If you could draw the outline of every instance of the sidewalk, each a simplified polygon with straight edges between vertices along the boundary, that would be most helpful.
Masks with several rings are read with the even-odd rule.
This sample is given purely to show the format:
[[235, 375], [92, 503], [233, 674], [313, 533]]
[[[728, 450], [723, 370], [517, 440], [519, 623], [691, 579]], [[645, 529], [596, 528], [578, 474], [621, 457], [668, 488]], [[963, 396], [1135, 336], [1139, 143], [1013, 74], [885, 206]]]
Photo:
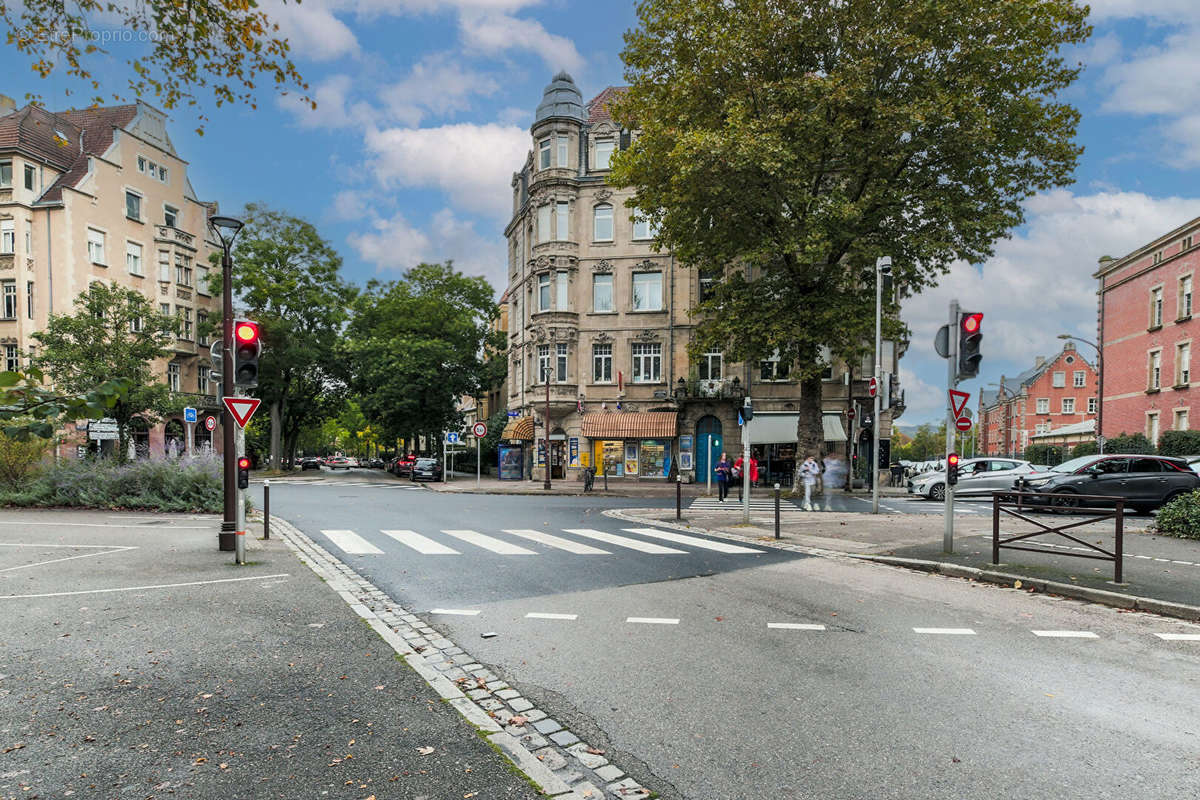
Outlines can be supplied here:
[[[582, 481], [569, 478], [552, 480], [550, 491], [545, 490], [541, 480], [502, 481], [494, 477], [482, 476], [477, 489], [475, 475], [455, 472], [448, 482], [424, 482], [420, 484], [435, 491], [448, 492], [518, 495], [545, 495], [549, 494], [571, 496], [585, 494]], [[604, 477], [596, 476], [591, 494], [615, 497], [675, 497], [675, 481], [662, 478], [647, 478], [640, 480], [629, 478], [610, 478], [606, 492]], [[707, 483], [686, 483], [682, 483], [682, 495], [686, 501], [706, 494]], [[880, 492], [881, 496], [902, 496], [907, 494], [906, 488], [882, 486]], [[757, 498], [773, 497], [773, 487], [761, 485], [754, 487], [752, 495]], [[860, 488], [853, 492], [853, 496], [871, 498], [870, 490]], [[783, 498], [790, 497], [790, 488], [783, 488]], [[712, 487], [712, 496], [716, 497], [717, 489], [715, 482]]]
[[0, 707], [0, 798], [64, 797], [211, 798], [460, 798], [532, 800], [542, 795], [418, 674], [395, 658], [392, 648], [275, 536], [270, 541], [247, 537], [248, 566], [234, 567], [231, 553], [217, 551], [217, 520], [207, 516], [64, 511], [2, 511], [0, 519]]
[[[1026, 543], [1063, 552], [1060, 556], [1001, 549], [1001, 564], [991, 564], [992, 521], [990, 515], [957, 516], [955, 520], [954, 554], [943, 553], [944, 518], [940, 515], [843, 513], [839, 512], [789, 512], [781, 515], [780, 540], [781, 545], [852, 555], [922, 570], [1012, 585], [1019, 578], [1024, 587], [1129, 608], [1137, 607], [1200, 621], [1200, 541], [1153, 535], [1147, 532], [1151, 517], [1126, 517], [1122, 585], [1113, 584], [1113, 563], [1069, 556], [1086, 550], [1060, 536], [1046, 534]], [[772, 513], [752, 512], [750, 526], [741, 525], [741, 514], [726, 512], [684, 512], [681, 526], [716, 534], [774, 542], [774, 518]], [[1112, 551], [1114, 545], [1112, 522], [1073, 529], [1071, 534]], [[675, 522], [673, 509], [627, 509], [605, 513], [638, 522]], [[1017, 520], [1004, 520], [1001, 533], [1020, 534], [1035, 529]], [[1062, 518], [1049, 514], [1041, 521], [1051, 524]], [[1136, 598], [1158, 601], [1141, 603]]]

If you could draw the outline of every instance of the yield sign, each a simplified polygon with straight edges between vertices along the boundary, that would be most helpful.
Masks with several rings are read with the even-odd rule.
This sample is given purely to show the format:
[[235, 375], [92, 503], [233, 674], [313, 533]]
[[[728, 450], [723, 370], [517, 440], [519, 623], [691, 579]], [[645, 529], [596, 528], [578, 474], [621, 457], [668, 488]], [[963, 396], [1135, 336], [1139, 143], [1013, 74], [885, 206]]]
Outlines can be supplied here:
[[244, 428], [257, 409], [261, 402], [259, 399], [246, 397], [226, 397], [222, 400], [239, 428]]
[[964, 392], [953, 389], [949, 389], [949, 396], [953, 415], [956, 419], [963, 416], [963, 411], [970, 397], [969, 393]]

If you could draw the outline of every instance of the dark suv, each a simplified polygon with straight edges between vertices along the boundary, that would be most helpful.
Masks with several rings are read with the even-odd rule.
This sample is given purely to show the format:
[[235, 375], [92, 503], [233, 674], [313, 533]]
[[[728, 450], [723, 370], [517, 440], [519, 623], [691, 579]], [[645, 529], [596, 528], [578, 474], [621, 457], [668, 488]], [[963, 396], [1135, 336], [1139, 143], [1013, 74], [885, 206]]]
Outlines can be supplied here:
[[[1081, 501], [1077, 495], [1088, 495], [1125, 499], [1127, 508], [1146, 514], [1178, 496], [1200, 489], [1200, 476], [1191, 470], [1184, 459], [1157, 456], [1115, 454], [1086, 456], [1070, 460], [1023, 481], [1027, 491], [1036, 492], [1039, 496], [1034, 502], [1045, 502], [1065, 512], [1082, 505], [1093, 506], [1104, 501]], [[1014, 488], [1022, 488], [1019, 478]]]

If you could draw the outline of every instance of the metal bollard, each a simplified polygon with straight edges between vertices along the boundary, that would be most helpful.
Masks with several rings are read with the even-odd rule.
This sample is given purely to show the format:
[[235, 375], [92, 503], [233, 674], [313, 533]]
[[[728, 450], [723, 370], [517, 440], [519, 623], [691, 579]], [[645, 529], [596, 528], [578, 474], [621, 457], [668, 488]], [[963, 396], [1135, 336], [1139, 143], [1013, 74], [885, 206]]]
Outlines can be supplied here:
[[774, 539], [780, 539], [780, 504], [781, 488], [779, 483], [774, 483]]
[[682, 475], [677, 476], [676, 487], [676, 519], [681, 521], [681, 499]]
[[269, 497], [270, 483], [268, 478], [264, 482], [264, 521], [263, 525], [264, 539], [270, 539], [270, 504]]
[[605, 463], [603, 470], [604, 484], [604, 489], [606, 493], [609, 489], [608, 482], [607, 463]]

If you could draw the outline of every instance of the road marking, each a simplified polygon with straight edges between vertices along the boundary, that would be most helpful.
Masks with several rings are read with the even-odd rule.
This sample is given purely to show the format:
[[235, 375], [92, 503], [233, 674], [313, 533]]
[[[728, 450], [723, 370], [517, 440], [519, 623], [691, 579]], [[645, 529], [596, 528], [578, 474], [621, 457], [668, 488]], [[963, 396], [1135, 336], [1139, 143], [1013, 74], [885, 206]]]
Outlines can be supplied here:
[[446, 555], [460, 555], [459, 551], [437, 542], [411, 530], [382, 530], [381, 532], [401, 543], [423, 554]]
[[617, 546], [623, 547], [650, 554], [686, 554], [686, 551], [679, 550], [592, 529], [564, 529], [569, 533], [586, 537]]
[[201, 526], [159, 525], [149, 525], [138, 523], [134, 524], [80, 523], [68, 521], [60, 522], [5, 521], [0, 521], [0, 525], [41, 526], [80, 527], [119, 528], [129, 530], [167, 529], [186, 530], [211, 530], [211, 525]]
[[652, 528], [627, 528], [623, 530], [680, 544], [731, 554], [760, 554], [766, 551], [723, 542], [713, 541]]
[[1061, 638], [1085, 638], [1092, 639], [1099, 638], [1097, 634], [1089, 631], [1046, 630], [1032, 630], [1033, 634], [1040, 637]]
[[289, 573], [281, 573], [268, 575], [176, 583], [102, 589], [16, 595], [10, 595], [0, 596], [0, 600], [13, 599], [28, 599], [108, 593], [116, 593], [156, 589], [174, 588], [237, 582], [254, 581], [289, 577]]
[[822, 631], [826, 630], [826, 626], [822, 624], [792, 623], [767, 623], [768, 629], [803, 630]]
[[[28, 568], [71, 560], [97, 556], [120, 552], [138, 548], [131, 546], [106, 546], [110, 548], [102, 552], [98, 552], [88, 553], [36, 562], [0, 569], [0, 572], [5, 572]], [[38, 547], [38, 545], [27, 545], [33, 547]], [[9, 546], [23, 546], [21, 545], [6, 545]]]
[[451, 609], [446, 609], [436, 608], [430, 610], [430, 614], [449, 615], [472, 616], [480, 615], [481, 610]]
[[384, 554], [381, 550], [351, 530], [320, 530], [324, 535], [345, 552], [351, 554]]
[[560, 620], [576, 620], [579, 616], [576, 614], [547, 613], [543, 612], [530, 612], [525, 615], [526, 618], [533, 619]]
[[612, 555], [609, 551], [604, 550], [532, 529], [505, 529], [503, 532], [534, 541], [547, 546], [577, 554], [592, 555]]
[[0, 547], [19, 547], [48, 548], [91, 549], [137, 549], [137, 546], [97, 545], [75, 544], [22, 543], [0, 543]]
[[1171, 641], [1200, 641], [1200, 634], [1188, 634], [1166, 633], [1155, 633], [1154, 635], [1164, 640]]
[[944, 635], [976, 635], [975, 630], [968, 628], [936, 628], [914, 627], [913, 632], [921, 634]]
[[628, 617], [626, 623], [645, 624], [651, 624], [674, 625], [678, 624], [680, 620], [676, 618], [659, 618], [637, 617]]
[[448, 535], [498, 554], [505, 555], [539, 555], [536, 552], [505, 541], [481, 534], [473, 530], [443, 530], [442, 532]]

